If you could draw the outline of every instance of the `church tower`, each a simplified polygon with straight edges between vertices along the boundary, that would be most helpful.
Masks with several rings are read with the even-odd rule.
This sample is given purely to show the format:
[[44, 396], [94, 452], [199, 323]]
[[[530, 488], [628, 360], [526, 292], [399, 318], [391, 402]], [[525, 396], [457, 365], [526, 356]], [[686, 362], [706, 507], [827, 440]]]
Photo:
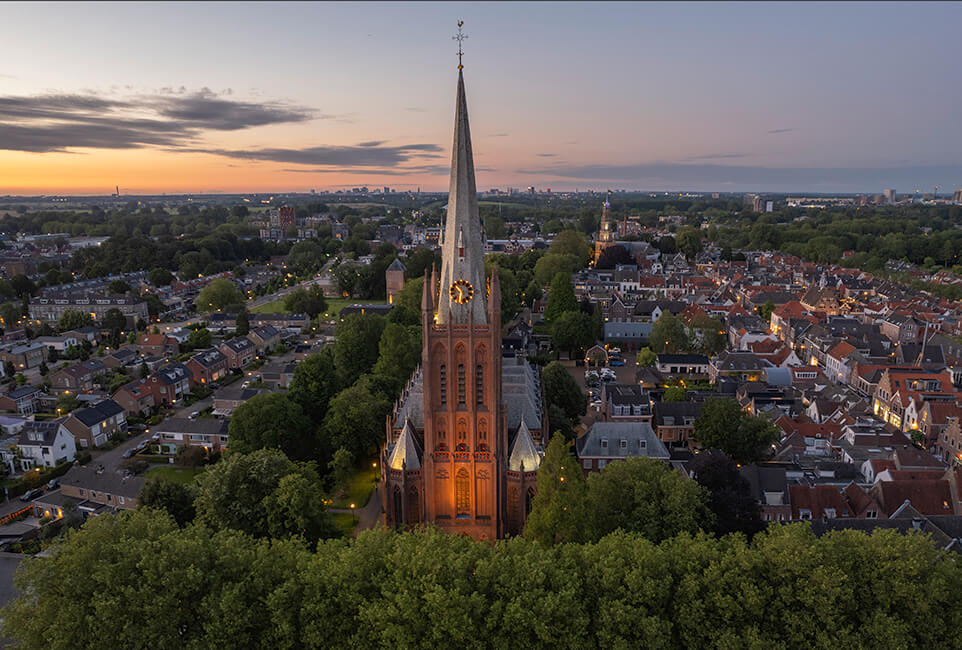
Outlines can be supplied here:
[[595, 247], [595, 261], [597, 261], [603, 251], [616, 243], [616, 225], [611, 219], [609, 211], [610, 209], [610, 190], [609, 195], [603, 205], [603, 211], [601, 219], [599, 237]]
[[443, 229], [441, 270], [425, 280], [422, 307], [423, 344], [422, 359], [424, 418], [423, 478], [425, 520], [450, 532], [466, 534], [478, 540], [502, 538], [507, 442], [501, 407], [501, 325], [500, 290], [496, 270], [488, 284], [485, 279], [483, 237], [479, 214], [463, 75], [459, 65], [450, 184], [446, 221]]

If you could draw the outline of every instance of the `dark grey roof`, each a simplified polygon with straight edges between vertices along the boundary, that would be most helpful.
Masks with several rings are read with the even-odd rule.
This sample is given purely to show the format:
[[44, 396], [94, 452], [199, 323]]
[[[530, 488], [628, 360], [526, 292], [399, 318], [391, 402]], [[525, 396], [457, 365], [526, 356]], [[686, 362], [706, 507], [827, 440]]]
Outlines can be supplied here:
[[[577, 439], [576, 444], [578, 457], [605, 458], [648, 457], [668, 460], [670, 455], [664, 444], [659, 440], [650, 424], [646, 422], [595, 422], [587, 433]], [[626, 443], [622, 448], [621, 441]]]
[[253, 341], [245, 337], [238, 337], [226, 341], [222, 344], [227, 346], [236, 352], [244, 352], [254, 347]]
[[61, 485], [66, 485], [84, 489], [132, 498], [137, 498], [144, 483], [144, 479], [137, 476], [126, 477], [118, 472], [104, 469], [100, 466], [78, 466], [74, 465], [61, 479]]
[[406, 271], [406, 266], [401, 262], [400, 258], [396, 257], [389, 266], [386, 270], [393, 271]]
[[106, 400], [95, 405], [76, 411], [72, 415], [84, 425], [90, 427], [111, 417], [124, 412], [123, 407], [113, 400]]
[[709, 363], [708, 357], [704, 355], [694, 354], [659, 354], [657, 357], [659, 363], [672, 364], [686, 364], [697, 365], [701, 364], [706, 365]]
[[15, 400], [34, 394], [39, 392], [39, 388], [31, 385], [25, 385], [9, 392], [5, 395], [10, 399]]
[[213, 396], [215, 400], [240, 401], [245, 401], [265, 391], [249, 388], [243, 388], [231, 386], [217, 391]]
[[[697, 402], [656, 402], [653, 409], [654, 417], [654, 422], [659, 426], [676, 426], [684, 423], [684, 418], [697, 418], [700, 414], [703, 403]], [[674, 418], [672, 424], [666, 424], [665, 419], [667, 417]]]
[[21, 431], [18, 444], [21, 446], [48, 446], [53, 445], [63, 420], [49, 420], [47, 421], [39, 421], [27, 422]]
[[649, 399], [640, 385], [634, 384], [606, 384], [603, 389], [607, 400], [613, 404], [617, 405], [640, 404], [649, 404]]
[[188, 379], [191, 375], [190, 371], [183, 363], [177, 362], [173, 362], [163, 366], [153, 373], [153, 377], [166, 384], [171, 384]]
[[160, 424], [153, 427], [153, 431], [160, 433], [167, 432], [193, 434], [204, 434], [227, 435], [229, 426], [227, 420], [212, 418], [199, 418], [192, 420], [185, 418], [169, 418]]
[[219, 363], [226, 363], [226, 356], [217, 349], [211, 349], [196, 354], [190, 359], [207, 369]]

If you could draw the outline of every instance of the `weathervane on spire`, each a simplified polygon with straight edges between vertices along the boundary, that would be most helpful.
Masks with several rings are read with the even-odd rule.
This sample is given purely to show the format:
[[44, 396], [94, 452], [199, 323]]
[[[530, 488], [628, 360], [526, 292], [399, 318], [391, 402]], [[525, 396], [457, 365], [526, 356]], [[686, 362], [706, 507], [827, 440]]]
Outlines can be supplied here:
[[459, 62], [458, 69], [461, 70], [463, 69], [462, 61], [463, 53], [462, 46], [463, 40], [467, 39], [468, 35], [462, 33], [462, 29], [464, 22], [463, 20], [458, 20], [458, 31], [457, 35], [453, 36], [452, 39], [458, 41], [459, 47], [457, 54], [459, 58]]

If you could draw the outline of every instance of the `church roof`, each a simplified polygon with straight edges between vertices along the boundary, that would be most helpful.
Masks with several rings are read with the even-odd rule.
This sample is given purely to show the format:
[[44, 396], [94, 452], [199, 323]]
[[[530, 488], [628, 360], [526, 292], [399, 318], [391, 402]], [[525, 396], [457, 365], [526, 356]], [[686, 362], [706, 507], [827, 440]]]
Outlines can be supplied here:
[[400, 258], [396, 257], [387, 268], [386, 270], [391, 271], [406, 271], [406, 266], [401, 262]]
[[537, 469], [540, 465], [542, 455], [535, 445], [530, 432], [523, 418], [511, 449], [508, 464], [508, 469], [512, 471], [521, 471], [522, 467], [526, 471], [532, 471]]
[[[457, 91], [455, 125], [447, 213], [441, 245], [442, 257], [437, 320], [439, 324], [473, 322], [478, 324], [487, 323], [482, 229], [479, 214], [473, 157], [463, 76], [459, 70]], [[456, 302], [448, 292], [457, 280], [465, 281], [473, 287], [473, 297], [464, 302]]]
[[411, 425], [410, 421], [407, 421], [398, 439], [390, 453], [388, 460], [388, 464], [390, 468], [398, 470], [404, 469], [411, 470], [420, 469], [421, 465], [420, 458], [420, 451], [417, 443], [416, 436]]

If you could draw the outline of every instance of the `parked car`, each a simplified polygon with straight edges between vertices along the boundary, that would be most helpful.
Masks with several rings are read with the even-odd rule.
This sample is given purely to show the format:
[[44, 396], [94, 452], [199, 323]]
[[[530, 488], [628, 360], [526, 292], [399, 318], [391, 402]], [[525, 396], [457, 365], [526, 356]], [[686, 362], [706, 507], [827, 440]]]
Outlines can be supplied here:
[[188, 417], [188, 419], [193, 420], [198, 418], [200, 414], [199, 411], [193, 411]]
[[618, 367], [619, 366], [624, 366], [624, 360], [619, 357], [620, 358], [611, 358], [609, 361], [609, 365], [612, 366]]
[[29, 490], [23, 494], [20, 498], [22, 502], [28, 502], [33, 500], [37, 498], [43, 494], [43, 491], [40, 487], [35, 489]]
[[143, 440], [136, 446], [136, 450], [142, 450], [146, 448], [147, 446], [149, 441], [145, 440]]
[[123, 454], [123, 458], [128, 459], [134, 456], [138, 452], [138, 448], [133, 448], [126, 450]]
[[52, 478], [46, 485], [47, 490], [53, 490], [59, 487], [60, 483], [60, 478]]

